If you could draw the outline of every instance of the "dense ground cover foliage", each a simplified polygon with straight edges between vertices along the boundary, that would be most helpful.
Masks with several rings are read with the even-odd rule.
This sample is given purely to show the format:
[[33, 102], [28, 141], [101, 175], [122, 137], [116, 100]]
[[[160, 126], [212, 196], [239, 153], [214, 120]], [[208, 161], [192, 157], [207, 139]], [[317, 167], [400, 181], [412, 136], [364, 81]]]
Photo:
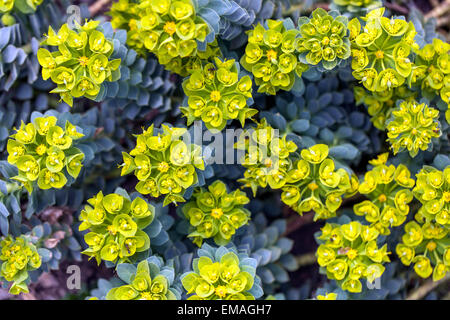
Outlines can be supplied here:
[[[450, 276], [450, 51], [441, 11], [449, 10], [448, 2], [433, 1], [435, 8], [423, 16], [428, 4], [418, 2], [420, 9], [390, 2], [335, 0], [331, 2], [284, 0], [141, 0], [89, 1], [12, 0], [0, 2], [0, 267], [1, 297], [129, 300], [144, 299], [363, 299], [446, 298]], [[67, 287], [67, 269], [76, 266], [83, 284], [76, 289]]]

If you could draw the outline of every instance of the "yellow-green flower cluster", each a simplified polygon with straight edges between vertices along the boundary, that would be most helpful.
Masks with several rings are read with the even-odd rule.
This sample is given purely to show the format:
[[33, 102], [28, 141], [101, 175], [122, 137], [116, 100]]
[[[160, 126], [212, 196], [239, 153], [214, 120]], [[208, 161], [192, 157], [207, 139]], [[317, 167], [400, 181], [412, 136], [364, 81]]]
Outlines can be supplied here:
[[228, 194], [226, 185], [222, 181], [218, 180], [209, 186], [207, 190], [200, 188], [193, 193], [192, 200], [183, 206], [182, 211], [193, 227], [194, 231], [187, 236], [193, 238], [193, 242], [200, 247], [203, 243], [203, 239], [214, 238], [214, 242], [218, 245], [225, 245], [229, 242], [237, 229], [248, 223], [250, 216], [250, 212], [242, 206], [249, 202], [249, 199], [244, 192], [237, 190]]
[[136, 190], [143, 195], [149, 194], [154, 197], [164, 196], [164, 206], [170, 203], [185, 202], [183, 195], [187, 188], [196, 184], [198, 180], [196, 169], [204, 170], [204, 163], [201, 153], [201, 147], [194, 144], [187, 144], [180, 138], [188, 131], [184, 128], [171, 127], [164, 125], [162, 127], [162, 132], [156, 133], [152, 124], [147, 130], [144, 130], [142, 134], [136, 135], [137, 139], [136, 147], [128, 154], [123, 151], [123, 161], [121, 175], [126, 175], [134, 171], [134, 174], [139, 181], [136, 186]]
[[336, 9], [340, 12], [350, 13], [352, 16], [361, 15], [366, 12], [371, 10], [376, 9], [382, 6], [382, 1], [378, 0], [333, 0], [331, 7], [332, 9]]
[[275, 95], [278, 90], [282, 90], [289, 91], [293, 86], [296, 80], [296, 76], [301, 78], [301, 74], [308, 69], [308, 65], [298, 62], [295, 41], [299, 34], [299, 31], [295, 29], [287, 30], [283, 24], [283, 21], [272, 20], [268, 20], [267, 23], [268, 28], [266, 30], [263, 25], [259, 24], [252, 30], [248, 31], [248, 43], [246, 47], [245, 52], [240, 61], [241, 64], [245, 69], [253, 74], [259, 92]]
[[324, 295], [317, 295], [317, 300], [337, 300], [337, 294], [335, 293], [327, 293]]
[[383, 17], [384, 7], [370, 12], [364, 17], [365, 25], [361, 26], [360, 20], [356, 17], [350, 21], [348, 26], [350, 33], [353, 75], [357, 79], [369, 90], [380, 92], [393, 89], [402, 85], [411, 72], [413, 63], [410, 60], [411, 48], [418, 47], [414, 40], [416, 33], [413, 23], [400, 19]]
[[435, 38], [431, 44], [427, 44], [419, 50], [417, 50], [417, 54], [410, 77], [408, 79], [410, 85], [415, 86], [419, 86], [426, 97], [428, 95], [431, 100], [436, 96], [440, 96], [445, 103], [450, 104], [450, 44], [442, 41], [442, 40]]
[[301, 38], [296, 38], [296, 47], [300, 55], [300, 61], [305, 62], [311, 65], [317, 65], [319, 64], [328, 70], [332, 69], [342, 61], [350, 57], [351, 52], [347, 26], [349, 20], [344, 16], [340, 16], [335, 12], [328, 13], [323, 8], [318, 8], [312, 12], [311, 18], [304, 17], [300, 17], [299, 22], [299, 27]]
[[239, 79], [239, 73], [237, 64], [234, 59], [221, 61], [219, 58], [215, 58], [215, 63], [208, 63], [201, 68], [194, 71], [190, 77], [184, 80], [183, 85], [184, 92], [188, 98], [187, 102], [188, 106], [179, 108], [187, 118], [187, 125], [191, 125], [193, 121], [201, 119], [209, 130], [222, 130], [226, 125], [228, 120], [238, 119], [243, 127], [245, 123], [245, 120], [255, 115], [258, 111], [247, 106], [247, 100], [252, 98], [252, 82], [249, 76], [244, 76]]
[[373, 169], [365, 173], [364, 178], [359, 187], [358, 191], [369, 199], [354, 205], [354, 213], [363, 217], [374, 226], [381, 235], [390, 235], [390, 227], [395, 227], [403, 224], [410, 210], [409, 203], [414, 199], [410, 188], [414, 187], [415, 181], [411, 177], [411, 173], [405, 165], [401, 164], [396, 167], [393, 165], [388, 166], [385, 164], [388, 156], [388, 153], [382, 155], [376, 160], [369, 162], [374, 165]]
[[96, 30], [100, 22], [98, 21], [86, 22], [82, 27], [76, 22], [76, 30], [71, 30], [66, 23], [59, 29], [57, 33], [49, 26], [48, 34], [42, 45], [57, 46], [59, 50], [51, 52], [44, 48], [40, 48], [37, 54], [38, 60], [42, 68], [42, 76], [44, 80], [51, 79], [58, 86], [50, 92], [60, 94], [62, 100], [72, 107], [74, 98], [85, 97], [91, 99], [95, 99], [99, 92], [101, 84], [105, 81], [117, 81], [120, 77], [120, 72], [119, 67], [121, 63], [121, 59], [109, 60], [114, 48], [113, 43], [110, 39], [106, 39], [101, 31]]
[[406, 224], [404, 230], [406, 231], [402, 237], [402, 242], [396, 246], [396, 253], [400, 258], [402, 263], [408, 266], [413, 262], [415, 271], [421, 278], [428, 278], [431, 274], [433, 281], [437, 281], [443, 278], [450, 269], [450, 260], [449, 229], [438, 223], [430, 222], [426, 222], [424, 218], [417, 221], [411, 221]]
[[362, 288], [361, 279], [366, 279], [370, 282], [372, 282], [383, 274], [385, 268], [383, 264], [390, 261], [387, 250], [387, 245], [385, 244], [380, 248], [377, 243], [379, 233], [374, 227], [363, 225], [359, 221], [354, 221], [347, 224], [340, 225], [327, 223], [322, 229], [321, 235], [317, 238], [323, 243], [318, 248], [316, 254], [320, 267], [326, 269], [327, 278], [336, 280], [342, 289], [351, 292], [361, 292]]
[[375, 127], [381, 130], [385, 130], [387, 123], [386, 123], [396, 106], [396, 101], [401, 100], [413, 102], [418, 93], [417, 91], [413, 91], [404, 86], [397, 87], [390, 90], [379, 92], [369, 91], [363, 88], [364, 87], [354, 86], [354, 92], [355, 100], [357, 105], [362, 103], [366, 105], [368, 112], [371, 117], [371, 121]]
[[413, 190], [414, 196], [423, 204], [419, 211], [418, 215], [425, 218], [428, 221], [434, 221], [446, 227], [450, 227], [450, 166], [447, 166], [442, 172], [430, 166], [426, 166], [416, 175], [417, 179], [416, 185]]
[[181, 281], [189, 296], [188, 300], [253, 300], [256, 298], [248, 292], [253, 286], [254, 282], [254, 278], [249, 272], [241, 270], [239, 257], [234, 252], [228, 252], [221, 257], [220, 261], [213, 262], [207, 255], [194, 260], [194, 271], [183, 275]]
[[46, 117], [38, 117], [31, 123], [26, 124], [22, 122], [20, 127], [15, 134], [12, 135], [7, 144], [8, 158], [8, 162], [18, 168], [18, 175], [12, 178], [22, 183], [29, 193], [33, 192], [33, 187], [35, 180], [40, 189], [61, 188], [66, 184], [68, 180], [66, 174], [74, 178], [78, 176], [82, 167], [82, 163], [84, 159], [84, 154], [77, 148], [73, 147], [73, 141], [85, 136], [78, 132], [75, 126], [66, 120], [65, 128], [60, 127], [57, 123], [57, 118], [53, 116]]
[[88, 203], [81, 212], [79, 218], [82, 222], [79, 228], [80, 232], [89, 229], [90, 233], [85, 234], [84, 239], [89, 247], [82, 252], [91, 258], [95, 258], [99, 265], [102, 260], [120, 263], [129, 262], [132, 257], [138, 253], [148, 250], [150, 246], [150, 240], [147, 234], [142, 230], [152, 222], [154, 218], [154, 207], [138, 196], [132, 202], [127, 194], [112, 193], [104, 196], [101, 190], [98, 194], [87, 201]]
[[252, 189], [253, 195], [256, 195], [258, 187], [265, 188], [268, 184], [271, 189], [280, 189], [286, 182], [287, 171], [292, 167], [292, 162], [289, 155], [297, 150], [297, 146], [294, 142], [286, 140], [286, 135], [280, 138], [275, 130], [267, 124], [266, 120], [263, 118], [254, 130], [249, 130], [249, 134], [245, 132], [241, 134], [235, 146], [237, 149], [245, 153], [240, 160], [241, 164], [245, 167], [244, 178], [239, 179], [238, 182], [243, 183], [244, 187], [248, 187]]
[[144, 45], [144, 42], [140, 39], [138, 24], [142, 11], [140, 10], [137, 2], [132, 0], [120, 0], [112, 2], [111, 8], [108, 14], [111, 18], [111, 24], [114, 29], [122, 29], [127, 31], [127, 46], [134, 50], [142, 56], [146, 56], [147, 50]]
[[7, 236], [0, 241], [1, 255], [0, 254], [1, 265], [0, 269], [1, 271], [0, 275], [8, 282], [14, 282], [10, 288], [9, 292], [16, 295], [22, 292], [29, 292], [25, 281], [28, 279], [28, 272], [36, 269], [41, 266], [41, 258], [35, 246], [23, 236], [14, 239], [10, 236]]
[[430, 166], [424, 166], [416, 176], [417, 180], [416, 185], [413, 191], [414, 196], [420, 201], [422, 205], [415, 217], [415, 221], [411, 221], [405, 225], [405, 232], [402, 238], [402, 243], [397, 244], [396, 251], [403, 264], [408, 266], [413, 262], [415, 273], [424, 278], [428, 278], [431, 274], [434, 281], [442, 279], [450, 270], [450, 241], [449, 237], [450, 219], [450, 166], [448, 166], [442, 171], [436, 169]]
[[176, 300], [176, 295], [169, 289], [169, 281], [165, 275], [159, 274], [152, 278], [150, 274], [150, 269], [148, 261], [146, 260], [140, 262], [137, 266], [136, 274], [132, 278], [130, 284], [125, 285], [111, 289], [106, 296], [106, 300]]
[[42, 4], [43, 0], [2, 0], [0, 3], [0, 13], [7, 13], [9, 12], [15, 8], [21, 12], [26, 14], [34, 12], [39, 5]]
[[286, 174], [283, 178], [283, 182], [281, 200], [300, 214], [313, 210], [315, 214], [314, 220], [330, 218], [336, 216], [336, 212], [342, 203], [342, 196], [352, 194], [357, 190], [358, 182], [356, 176], [351, 176], [342, 168], [336, 170], [334, 161], [328, 157], [329, 149], [327, 145], [321, 144], [316, 144], [310, 148], [301, 150], [301, 158], [295, 162], [293, 166]]
[[420, 150], [427, 150], [432, 138], [436, 138], [441, 135], [439, 119], [439, 110], [429, 107], [423, 103], [419, 105], [416, 101], [410, 102], [405, 101], [400, 104], [399, 108], [392, 112], [392, 121], [388, 122], [387, 129], [388, 141], [391, 145], [394, 154], [396, 154], [400, 151], [407, 149], [411, 157], [415, 157]]
[[140, 2], [137, 9], [141, 18], [136, 23], [140, 40], [148, 51], [154, 53], [158, 59], [160, 64], [164, 65], [169, 70], [183, 76], [187, 76], [191, 65], [196, 63], [200, 60], [206, 60], [221, 54], [216, 41], [207, 45], [206, 51], [199, 51], [197, 42], [204, 42], [210, 31], [209, 27], [205, 21], [200, 17], [196, 15], [195, 9], [191, 0], [149, 0]]

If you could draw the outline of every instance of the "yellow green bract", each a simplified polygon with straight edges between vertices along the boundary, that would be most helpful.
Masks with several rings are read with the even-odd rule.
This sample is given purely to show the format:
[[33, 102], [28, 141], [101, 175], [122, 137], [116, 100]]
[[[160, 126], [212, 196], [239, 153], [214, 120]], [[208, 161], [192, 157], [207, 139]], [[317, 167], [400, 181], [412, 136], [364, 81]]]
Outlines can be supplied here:
[[81, 253], [95, 259], [99, 265], [102, 260], [118, 263], [128, 262], [138, 253], [148, 250], [150, 246], [150, 239], [146, 232], [141, 231], [153, 221], [154, 217], [154, 207], [138, 196], [132, 202], [126, 193], [114, 193], [104, 196], [101, 190], [97, 195], [87, 201], [88, 205], [81, 211], [80, 216], [81, 225], [78, 230], [83, 231], [89, 229], [90, 232], [85, 235], [84, 238], [89, 247]]
[[352, 16], [359, 15], [359, 16], [366, 12], [371, 10], [376, 9], [382, 6], [382, 1], [378, 0], [333, 0], [331, 8], [335, 8], [342, 12], [351, 13]]
[[9, 292], [16, 295], [22, 292], [28, 293], [29, 291], [25, 281], [28, 279], [28, 272], [36, 269], [41, 266], [41, 258], [35, 246], [28, 239], [23, 236], [14, 239], [10, 236], [7, 236], [0, 241], [0, 246], [1, 252], [0, 257], [1, 265], [0, 269], [1, 269], [0, 275], [8, 282], [13, 282]]
[[164, 196], [164, 206], [170, 203], [185, 202], [183, 195], [186, 189], [196, 184], [198, 180], [196, 169], [204, 170], [204, 164], [201, 147], [194, 144], [187, 144], [180, 138], [188, 131], [184, 128], [171, 127], [164, 125], [162, 127], [162, 132], [156, 133], [152, 124], [148, 129], [144, 130], [142, 134], [136, 135], [137, 140], [136, 147], [128, 153], [123, 152], [123, 161], [121, 175], [126, 175], [134, 171], [134, 174], [139, 181], [136, 186], [136, 190], [143, 195], [150, 195], [154, 197]]
[[386, 130], [387, 121], [390, 117], [392, 112], [395, 109], [397, 100], [403, 100], [409, 102], [413, 102], [418, 93], [409, 89], [405, 86], [403, 86], [380, 92], [370, 91], [362, 87], [356, 87], [355, 85], [354, 92], [355, 100], [357, 105], [363, 103], [367, 106], [367, 110], [371, 118], [373, 125], [380, 130]]
[[417, 221], [411, 221], [406, 224], [404, 228], [405, 233], [402, 237], [402, 242], [396, 245], [396, 253], [400, 258], [402, 263], [408, 266], [413, 262], [415, 271], [421, 278], [428, 278], [431, 274], [433, 281], [437, 281], [443, 278], [450, 269], [450, 263], [449, 230], [441, 224], [433, 222], [426, 222], [424, 218]]
[[57, 118], [53, 116], [35, 118], [33, 122], [26, 124], [22, 122], [20, 127], [15, 134], [12, 135], [7, 144], [8, 158], [8, 162], [18, 168], [18, 175], [12, 178], [22, 183], [30, 194], [33, 190], [35, 180], [39, 189], [62, 188], [67, 182], [67, 174], [76, 179], [80, 172], [84, 158], [84, 154], [77, 148], [73, 147], [73, 141], [79, 139], [85, 135], [79, 133], [74, 125], [67, 121], [64, 128], [57, 125]]
[[439, 116], [439, 111], [424, 104], [425, 103], [419, 104], [415, 101], [411, 102], [402, 102], [398, 108], [392, 112], [392, 121], [388, 122], [387, 129], [388, 141], [391, 145], [395, 155], [400, 151], [407, 149], [411, 157], [415, 157], [420, 150], [427, 151], [432, 138], [436, 138], [441, 135], [438, 118]]
[[422, 94], [432, 100], [435, 96], [439, 96], [446, 103], [450, 106], [450, 44], [434, 37], [432, 44], [427, 44], [419, 50], [417, 50], [417, 54], [412, 71], [408, 80], [410, 86], [420, 87]]
[[419, 46], [413, 41], [416, 33], [413, 23], [400, 19], [389, 18], [383, 17], [384, 12], [384, 8], [380, 8], [369, 12], [364, 19], [366, 24], [362, 26], [359, 19], [355, 18], [350, 21], [348, 27], [350, 31], [353, 76], [361, 82], [367, 90], [380, 92], [393, 89], [404, 84], [406, 79], [411, 73], [413, 63], [410, 59], [411, 55], [411, 49]]
[[324, 295], [317, 295], [317, 300], [336, 300], [337, 298], [337, 294], [335, 293], [328, 293]]
[[244, 174], [244, 178], [239, 179], [238, 182], [243, 183], [244, 187], [248, 187], [252, 189], [253, 194], [255, 197], [258, 187], [265, 188], [268, 184], [271, 189], [280, 189], [286, 182], [287, 170], [292, 167], [292, 162], [288, 156], [298, 149], [294, 142], [286, 140], [286, 135], [280, 138], [275, 130], [267, 124], [264, 118], [254, 130], [249, 130], [249, 134], [244, 132], [239, 138], [235, 146], [238, 150], [245, 153], [240, 160], [242, 165], [246, 168]]
[[414, 195], [422, 204], [418, 214], [426, 218], [427, 221], [435, 221], [440, 224], [450, 228], [450, 166], [447, 166], [442, 172], [430, 166], [426, 166], [416, 175], [417, 179], [416, 185], [413, 191]]
[[254, 282], [254, 278], [249, 272], [241, 270], [240, 265], [240, 261], [237, 255], [232, 252], [228, 252], [221, 257], [220, 261], [213, 262], [209, 257], [203, 256], [194, 260], [194, 271], [183, 275], [181, 281], [189, 297], [188, 300], [255, 300], [254, 296], [248, 292], [253, 286]]
[[377, 239], [380, 233], [373, 227], [362, 225], [359, 221], [354, 221], [347, 224], [340, 225], [327, 223], [322, 229], [321, 235], [317, 238], [323, 243], [318, 248], [316, 254], [318, 260], [318, 264], [325, 269], [328, 278], [336, 280], [340, 287], [344, 290], [355, 293], [362, 291], [362, 286], [361, 279], [366, 279], [370, 282], [372, 282], [383, 274], [385, 268], [383, 264], [390, 261], [387, 250], [386, 244], [380, 248], [377, 244]]
[[140, 15], [143, 11], [138, 8], [138, 3], [132, 0], [121, 0], [112, 2], [111, 8], [108, 14], [111, 18], [111, 25], [116, 29], [123, 29], [127, 31], [127, 46], [133, 49], [142, 56], [146, 56], [147, 50], [144, 45], [144, 42], [140, 39], [138, 26], [138, 22], [140, 19]]
[[411, 190], [414, 186], [415, 182], [411, 177], [411, 173], [405, 165], [401, 164], [396, 167], [393, 165], [387, 166], [386, 163], [388, 153], [382, 155], [376, 160], [370, 162], [374, 165], [373, 169], [365, 173], [364, 180], [360, 183], [358, 191], [369, 199], [354, 205], [354, 210], [355, 214], [363, 216], [381, 235], [390, 235], [390, 227], [394, 227], [402, 225], [405, 221], [407, 216], [410, 211], [409, 203], [412, 201], [413, 197]]
[[413, 262], [415, 271], [421, 278], [427, 278], [432, 275], [433, 282], [442, 279], [450, 270], [450, 240], [449, 236], [450, 220], [450, 166], [448, 166], [442, 171], [436, 169], [430, 166], [424, 166], [416, 176], [417, 180], [413, 193], [416, 199], [420, 201], [422, 205], [415, 216], [415, 220], [408, 222], [404, 228], [405, 233], [402, 237], [402, 242], [397, 245], [396, 251], [403, 264], [408, 266]]
[[237, 229], [246, 224], [250, 218], [250, 212], [242, 207], [249, 202], [249, 199], [244, 192], [237, 190], [228, 194], [226, 185], [220, 181], [216, 181], [208, 187], [208, 191], [201, 187], [193, 193], [192, 200], [183, 206], [182, 210], [185, 216], [189, 221], [194, 230], [187, 236], [193, 238], [193, 242], [200, 247], [203, 243], [203, 239], [214, 238], [214, 242], [218, 245], [225, 245], [230, 242], [231, 238], [235, 233]]
[[308, 65], [298, 62], [295, 44], [295, 41], [299, 34], [297, 29], [286, 30], [282, 21], [268, 20], [267, 23], [268, 28], [266, 30], [263, 25], [259, 24], [252, 30], [248, 31], [248, 43], [245, 50], [245, 53], [240, 60], [241, 65], [255, 77], [255, 81], [259, 92], [275, 95], [278, 90], [282, 90], [289, 91], [293, 86], [296, 80], [296, 76], [301, 78], [301, 74], [308, 69]]
[[122, 59], [109, 60], [112, 54], [114, 49], [113, 43], [110, 39], [106, 39], [102, 32], [97, 30], [100, 21], [88, 21], [82, 26], [76, 24], [77, 30], [71, 30], [66, 23], [56, 33], [50, 25], [47, 36], [41, 45], [57, 46], [59, 50], [51, 52], [44, 48], [40, 48], [37, 54], [38, 60], [42, 68], [42, 76], [44, 80], [51, 79], [58, 86], [50, 92], [60, 94], [62, 100], [72, 107], [74, 98], [85, 97], [93, 100], [99, 94], [101, 84], [105, 81], [117, 81], [120, 77], [120, 72], [119, 67]]
[[169, 289], [169, 281], [166, 276], [159, 274], [151, 278], [149, 263], [145, 260], [140, 262], [137, 266], [136, 274], [132, 276], [130, 284], [111, 289], [106, 296], [106, 300], [176, 300], [175, 294]]
[[252, 98], [252, 82], [249, 76], [244, 76], [239, 79], [239, 74], [237, 64], [233, 59], [221, 61], [219, 58], [215, 58], [215, 63], [208, 63], [204, 67], [194, 71], [190, 77], [184, 80], [183, 85], [183, 89], [188, 98], [187, 102], [189, 106], [179, 108], [187, 118], [187, 125], [191, 125], [193, 121], [201, 119], [209, 130], [222, 130], [226, 125], [228, 120], [238, 119], [243, 127], [245, 123], [245, 120], [255, 115], [258, 111], [247, 106], [247, 99]]
[[143, 52], [142, 44], [148, 52], [154, 53], [158, 59], [159, 63], [163, 65], [169, 70], [183, 76], [189, 75], [191, 69], [212, 57], [221, 56], [216, 41], [209, 43], [204, 51], [200, 50], [197, 42], [204, 42], [207, 36], [210, 32], [209, 27], [203, 19], [196, 15], [193, 3], [189, 0], [139, 0], [136, 4], [131, 6], [131, 12], [124, 13], [124, 4], [117, 5], [111, 12], [114, 24], [123, 26], [128, 22], [130, 37], [129, 42], [133, 47], [137, 47], [137, 52]]
[[324, 9], [319, 8], [314, 10], [310, 18], [304, 17], [300, 17], [299, 22], [299, 28], [301, 37], [296, 39], [296, 48], [300, 55], [300, 61], [305, 61], [311, 65], [316, 65], [320, 64], [325, 69], [330, 70], [337, 66], [341, 61], [350, 58], [350, 44], [347, 27], [348, 19], [344, 16], [340, 16], [334, 11], [332, 15], [327, 13]]
[[281, 200], [300, 214], [313, 210], [315, 214], [314, 220], [334, 217], [342, 202], [342, 196], [352, 194], [356, 191], [358, 183], [356, 176], [351, 176], [342, 168], [336, 170], [334, 161], [328, 157], [329, 149], [327, 145], [321, 144], [317, 144], [309, 148], [301, 151], [301, 158], [295, 162], [291, 168], [287, 171], [283, 180]]
[[42, 4], [43, 0], [2, 0], [0, 3], [0, 13], [7, 13], [13, 10], [14, 9], [16, 9], [25, 14], [29, 14], [34, 12], [37, 8], [37, 6], [38, 6]]

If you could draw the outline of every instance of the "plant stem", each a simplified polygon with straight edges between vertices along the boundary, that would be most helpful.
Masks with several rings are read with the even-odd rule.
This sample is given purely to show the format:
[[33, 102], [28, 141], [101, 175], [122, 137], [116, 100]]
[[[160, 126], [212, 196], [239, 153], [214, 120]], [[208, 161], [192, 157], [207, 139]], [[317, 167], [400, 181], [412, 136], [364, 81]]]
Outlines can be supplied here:
[[403, 14], [406, 15], [409, 13], [409, 9], [401, 6], [396, 3], [391, 3], [386, 1], [384, 2], [383, 2], [385, 6], [386, 7], [392, 10]]
[[431, 291], [437, 287], [441, 284], [446, 282], [450, 280], [450, 274], [448, 273], [445, 277], [438, 281], [434, 281], [431, 279], [428, 280], [418, 288], [411, 293], [406, 299], [407, 300], [419, 300], [423, 298]]
[[441, 16], [447, 12], [449, 9], [450, 11], [450, 0], [445, 0], [443, 3], [436, 7], [432, 10], [428, 12], [425, 16], [426, 19], [433, 18], [433, 17], [436, 18]]
[[437, 22], [437, 26], [440, 27], [446, 26], [450, 25], [450, 14], [446, 16], [438, 19]]
[[311, 252], [309, 253], [303, 254], [295, 257], [298, 265], [300, 267], [308, 266], [316, 263], [316, 259], [315, 252]]
[[89, 7], [89, 11], [92, 16], [94, 16], [102, 10], [104, 6], [108, 5], [111, 1], [112, 0], [99, 0], [90, 6]]
[[289, 219], [288, 220], [287, 224], [287, 228], [284, 234], [284, 236], [285, 236], [305, 225], [313, 222], [314, 212], [311, 212], [307, 213], [302, 216], [297, 215]]

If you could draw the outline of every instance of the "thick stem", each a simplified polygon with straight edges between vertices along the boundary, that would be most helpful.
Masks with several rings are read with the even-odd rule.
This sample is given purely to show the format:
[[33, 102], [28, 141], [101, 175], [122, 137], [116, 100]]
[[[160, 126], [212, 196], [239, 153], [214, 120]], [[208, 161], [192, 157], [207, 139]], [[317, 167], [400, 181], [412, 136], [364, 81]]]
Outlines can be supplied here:
[[316, 263], [316, 257], [315, 252], [310, 252], [312, 253], [301, 254], [303, 255], [296, 256], [296, 260], [299, 267], [302, 267], [312, 265]]
[[437, 27], [449, 26], [450, 24], [450, 14], [446, 16], [438, 19], [437, 22]]
[[311, 212], [307, 213], [302, 216], [295, 216], [289, 219], [288, 220], [287, 224], [287, 228], [284, 234], [284, 236], [285, 236], [293, 232], [301, 227], [305, 225], [313, 222], [314, 212]]
[[107, 5], [112, 1], [110, 0], [99, 0], [90, 6], [89, 7], [89, 11], [91, 15], [91, 16], [95, 16], [98, 13]]
[[400, 5], [396, 3], [391, 3], [386, 1], [384, 2], [383, 2], [385, 6], [386, 7], [392, 10], [400, 13], [406, 15], [409, 13], [409, 9], [401, 6]]
[[445, 0], [443, 3], [436, 7], [432, 10], [428, 12], [425, 16], [426, 19], [433, 18], [433, 17], [436, 18], [441, 16], [450, 10], [450, 0]]
[[445, 277], [438, 281], [434, 281], [431, 279], [428, 280], [418, 288], [411, 293], [406, 299], [409, 300], [419, 300], [423, 298], [431, 291], [443, 283], [444, 283], [450, 280], [450, 274], [448, 273]]

